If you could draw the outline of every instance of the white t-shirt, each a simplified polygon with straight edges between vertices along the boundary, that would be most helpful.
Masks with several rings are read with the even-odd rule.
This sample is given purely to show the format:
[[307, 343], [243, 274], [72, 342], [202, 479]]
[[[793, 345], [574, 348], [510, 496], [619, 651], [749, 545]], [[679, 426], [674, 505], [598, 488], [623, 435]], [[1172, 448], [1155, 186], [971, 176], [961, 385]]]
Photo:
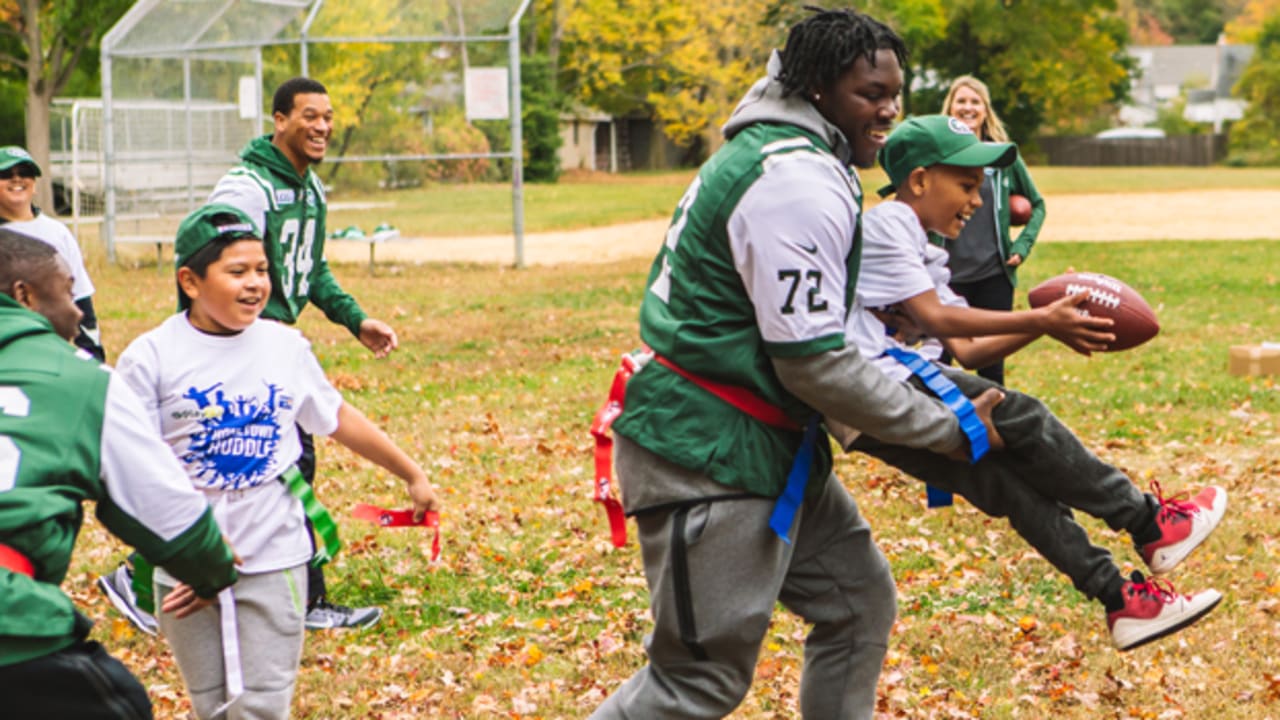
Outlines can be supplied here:
[[[948, 287], [950, 273], [947, 267], [948, 254], [946, 250], [931, 243], [915, 212], [905, 203], [890, 199], [865, 213], [863, 223], [863, 247], [854, 308], [847, 320], [846, 337], [885, 374], [896, 380], [904, 380], [911, 374], [900, 362], [883, 354], [889, 347], [906, 347], [886, 333], [885, 325], [869, 310], [887, 307], [934, 289], [943, 304], [967, 307], [967, 302]], [[942, 346], [936, 339], [928, 338], [920, 346], [909, 349], [931, 360], [941, 357]]]
[[42, 241], [51, 246], [62, 256], [69, 266], [73, 281], [73, 294], [76, 301], [93, 295], [95, 290], [84, 264], [82, 253], [76, 240], [66, 226], [40, 211], [31, 221], [11, 221], [3, 224], [4, 228]]
[[301, 503], [289, 493], [279, 475], [300, 457], [301, 451], [295, 424], [315, 435], [329, 435], [336, 429], [342, 398], [326, 379], [305, 338], [297, 330], [261, 319], [237, 335], [219, 336], [204, 333], [192, 327], [185, 313], [179, 313], [133, 341], [119, 358], [118, 369], [152, 415], [152, 421], [179, 460], [194, 486], [205, 494], [222, 529], [244, 562], [239, 568], [246, 573], [266, 572], [295, 566], [307, 562], [312, 552]]

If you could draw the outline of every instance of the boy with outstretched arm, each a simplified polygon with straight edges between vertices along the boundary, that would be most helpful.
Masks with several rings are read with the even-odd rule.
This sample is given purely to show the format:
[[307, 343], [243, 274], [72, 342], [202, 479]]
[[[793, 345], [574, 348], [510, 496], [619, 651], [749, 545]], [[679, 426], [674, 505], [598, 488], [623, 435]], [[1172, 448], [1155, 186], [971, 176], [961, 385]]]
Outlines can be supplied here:
[[[271, 289], [263, 243], [248, 215], [229, 205], [207, 205], [188, 216], [177, 231], [175, 258], [181, 311], [130, 344], [120, 358], [120, 372], [139, 395], [194, 486], [206, 495], [216, 517], [242, 559], [239, 582], [218, 597], [216, 609], [167, 572], [155, 571], [154, 596], [162, 599], [158, 623], [173, 650], [199, 718], [210, 718], [228, 710], [230, 717], [287, 718], [303, 644], [307, 567], [313, 553], [306, 518], [321, 529], [329, 524], [295, 465], [301, 453], [295, 424], [314, 434], [326, 434], [405, 480], [417, 521], [438, 506], [438, 498], [422, 469], [328, 383], [305, 338], [295, 329], [260, 318]], [[324, 549], [336, 552], [336, 537]]]
[[[1085, 296], [1068, 297], [1044, 308], [1016, 313], [973, 309], [949, 289], [946, 251], [928, 242], [928, 231], [953, 238], [979, 206], [984, 166], [1005, 167], [1017, 157], [1013, 144], [981, 143], [967, 126], [943, 115], [908, 119], [890, 135], [879, 157], [893, 184], [881, 193], [896, 192], [896, 197], [868, 211], [865, 220], [863, 258], [847, 334], [865, 356], [891, 377], [925, 392], [946, 395], [950, 389], [971, 398], [996, 385], [985, 379], [933, 363], [944, 347], [967, 367], [980, 367], [1008, 355], [1046, 333], [1084, 354], [1105, 349], [1111, 320], [1081, 315], [1075, 308]], [[1222, 597], [1213, 589], [1185, 596], [1136, 573], [1126, 580], [1106, 550], [1093, 544], [1071, 514], [1074, 508], [1104, 520], [1114, 530], [1127, 530], [1153, 575], [1169, 573], [1214, 530], [1226, 509], [1226, 492], [1212, 485], [1188, 500], [1141, 493], [1121, 471], [1100, 461], [1036, 398], [1005, 388], [1005, 399], [991, 414], [1006, 447], [972, 464], [850, 433], [837, 437], [845, 448], [865, 451], [943, 490], [958, 493], [989, 515], [1008, 518], [1013, 527], [1054, 566], [1069, 576], [1078, 590], [1104, 605], [1113, 640], [1124, 651], [1189, 626], [1209, 612]], [[923, 332], [924, 343], [913, 350], [887, 330], [885, 320]]]

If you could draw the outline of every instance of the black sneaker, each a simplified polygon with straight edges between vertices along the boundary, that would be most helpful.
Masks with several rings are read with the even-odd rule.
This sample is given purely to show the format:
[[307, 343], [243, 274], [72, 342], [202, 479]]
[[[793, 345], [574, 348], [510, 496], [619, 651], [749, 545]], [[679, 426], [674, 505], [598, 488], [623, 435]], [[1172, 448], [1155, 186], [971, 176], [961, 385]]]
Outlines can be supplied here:
[[380, 607], [372, 607], [354, 608], [330, 603], [326, 600], [320, 600], [308, 610], [304, 622], [305, 627], [310, 630], [315, 630], [335, 628], [366, 628], [375, 624], [381, 619], [383, 612]]
[[96, 584], [117, 610], [136, 628], [145, 634], [155, 636], [158, 631], [158, 624], [154, 616], [137, 607], [137, 599], [132, 586], [132, 573], [128, 565], [122, 564], [115, 570], [97, 579]]

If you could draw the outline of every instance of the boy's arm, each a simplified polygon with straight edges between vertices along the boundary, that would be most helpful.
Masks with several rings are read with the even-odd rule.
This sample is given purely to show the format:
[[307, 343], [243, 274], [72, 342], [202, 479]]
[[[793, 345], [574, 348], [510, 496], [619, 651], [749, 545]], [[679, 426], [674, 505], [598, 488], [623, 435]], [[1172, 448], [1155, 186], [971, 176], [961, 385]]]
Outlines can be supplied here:
[[1042, 335], [1049, 335], [1082, 354], [1105, 350], [1108, 343], [1114, 340], [1114, 335], [1105, 330], [1115, 323], [1109, 319], [1083, 315], [1075, 308], [1087, 300], [1087, 293], [1067, 296], [1047, 306], [1025, 311], [997, 311], [943, 304], [934, 289], [901, 301], [899, 305], [923, 331], [938, 339], [1007, 335], [1030, 336], [1014, 340], [1006, 339], [985, 349], [987, 354], [1003, 351], [1008, 355]]
[[420, 521], [425, 512], [439, 510], [439, 499], [422, 469], [359, 410], [344, 401], [338, 412], [338, 426], [330, 436], [350, 449], [406, 481], [413, 506], [415, 521]]

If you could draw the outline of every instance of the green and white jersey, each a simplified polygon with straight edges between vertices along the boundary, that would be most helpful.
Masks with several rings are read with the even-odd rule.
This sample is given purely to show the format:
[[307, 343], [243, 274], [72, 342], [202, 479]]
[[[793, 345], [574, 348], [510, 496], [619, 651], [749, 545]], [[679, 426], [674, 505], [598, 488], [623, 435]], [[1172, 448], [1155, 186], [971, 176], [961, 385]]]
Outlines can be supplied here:
[[[749, 389], [803, 424], [814, 412], [782, 387], [770, 359], [814, 355], [844, 347], [844, 324], [857, 275], [861, 190], [855, 173], [840, 163], [820, 136], [790, 124], [756, 123], [737, 133], [700, 171], [677, 208], [663, 246], [652, 267], [640, 315], [641, 337], [653, 350], [685, 370], [711, 380]], [[613, 423], [615, 431], [676, 464], [702, 472], [720, 484], [767, 496], [780, 494], [802, 434], [779, 429], [751, 418], [664, 367], [652, 362], [628, 382], [624, 414]], [[824, 479], [832, 467], [829, 446], [822, 441], [812, 466], [811, 479]]]
[[262, 317], [293, 324], [309, 301], [319, 307], [332, 322], [342, 325], [358, 337], [360, 324], [366, 317], [356, 301], [339, 286], [324, 257], [327, 206], [323, 186], [317, 175], [310, 168], [301, 177], [280, 150], [273, 145], [269, 135], [253, 139], [241, 153], [242, 163], [220, 178], [207, 202], [228, 204], [240, 209], [253, 219], [264, 240], [269, 263], [272, 291]]
[[83, 519], [82, 502], [96, 501], [96, 515], [107, 529], [208, 598], [237, 579], [232, 558], [204, 498], [190, 486], [175, 457], [154, 430], [140, 402], [114, 373], [57, 336], [47, 321], [0, 294], [0, 541], [28, 559], [34, 567], [34, 579], [0, 567], [0, 667], [57, 652], [84, 636], [90, 625], [59, 587], [67, 573], [73, 547]]

